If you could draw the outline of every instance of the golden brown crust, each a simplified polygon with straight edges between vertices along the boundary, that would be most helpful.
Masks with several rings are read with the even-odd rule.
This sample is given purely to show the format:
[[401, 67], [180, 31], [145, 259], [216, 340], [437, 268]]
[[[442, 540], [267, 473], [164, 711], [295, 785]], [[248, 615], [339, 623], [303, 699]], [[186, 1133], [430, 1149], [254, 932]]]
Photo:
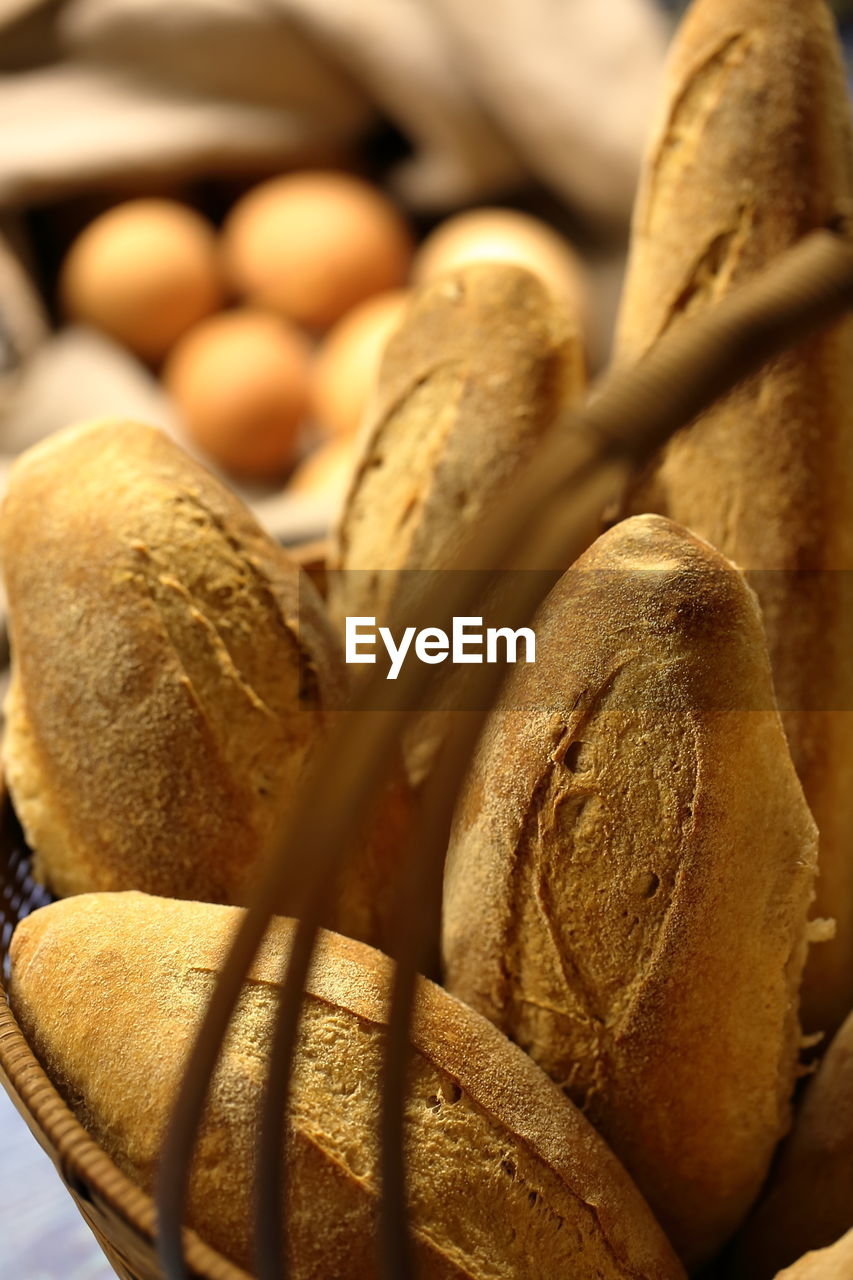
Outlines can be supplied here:
[[790, 760], [773, 696], [757, 605], [739, 573], [711, 548], [671, 522], [649, 516], [624, 522], [599, 539], [551, 593], [537, 620], [537, 663], [517, 670], [488, 726], [457, 812], [445, 886], [444, 950], [447, 988], [486, 1014], [532, 1055], [585, 1111], [631, 1170], [683, 1257], [691, 1264], [709, 1257], [735, 1228], [759, 1190], [776, 1143], [786, 1129], [799, 1045], [796, 999], [806, 948], [805, 921], [813, 886], [816, 834]]
[[[762, 1280], [807, 1252], [831, 1245], [853, 1223], [853, 1013], [837, 1033], [806, 1093], [764, 1198], [743, 1233], [739, 1251], [739, 1276], [746, 1280]], [[853, 1276], [853, 1239], [850, 1240], [850, 1272]]]
[[402, 323], [387, 345], [373, 407], [365, 427], [363, 452], [343, 510], [331, 552], [333, 566], [346, 572], [330, 581], [330, 599], [334, 616], [369, 615], [386, 619], [403, 570], [441, 568], [450, 564], [464, 537], [531, 452], [567, 400], [581, 393], [584, 380], [582, 341], [569, 318], [534, 274], [510, 264], [470, 264], [418, 289]]
[[[401, 324], [387, 345], [376, 390], [363, 430], [360, 459], [330, 548], [329, 607], [339, 627], [347, 616], [374, 616], [380, 625], [405, 614], [423, 590], [424, 578], [415, 571], [479, 566], [456, 561], [466, 537], [498, 499], [567, 403], [581, 395], [585, 385], [584, 351], [578, 316], [570, 316], [533, 273], [510, 263], [474, 263], [457, 269], [418, 289]], [[424, 780], [445, 731], [447, 712], [424, 713], [406, 737], [405, 757], [408, 774], [415, 786]]]
[[328, 708], [343, 696], [343, 666], [316, 592], [234, 496], [157, 430], [115, 420], [70, 429], [27, 453], [15, 466], [0, 520], [0, 538], [8, 596], [14, 669], [4, 754], [10, 792], [36, 858], [38, 873], [58, 894], [129, 887], [229, 902], [242, 902], [294, 793], [306, 757], [328, 723]]
[[[683, 1280], [683, 1272], [628, 1176], [592, 1129], [532, 1062], [479, 1016], [424, 979], [417, 1002], [409, 1103], [411, 1199], [419, 1258], [425, 1280], [488, 1280], [500, 1274], [524, 1280], [596, 1274], [606, 1280]], [[170, 1100], [197, 1025], [240, 916], [234, 909], [131, 895], [84, 895], [39, 911], [19, 924], [12, 945], [11, 1001], [25, 1032], [55, 1083], [94, 1137], [129, 1175], [150, 1188]], [[390, 995], [391, 962], [360, 944], [325, 933], [309, 981], [293, 1096], [291, 1164], [293, 1280], [367, 1280], [378, 1275], [372, 1244], [378, 1189], [376, 1138], [379, 1066]], [[205, 1238], [244, 1266], [249, 1262], [253, 1137], [275, 996], [291, 936], [291, 922], [277, 920], [254, 966], [220, 1065], [201, 1132], [190, 1202], [190, 1221]]]
[[[821, 834], [820, 873], [815, 914], [837, 920], [837, 938], [811, 952], [804, 987], [804, 1020], [808, 1029], [835, 1029], [853, 1004], [853, 795], [847, 779], [853, 767], [853, 617], [847, 581], [853, 560], [853, 323], [848, 320], [780, 359], [673, 439], [630, 494], [626, 512], [657, 511], [691, 528], [748, 571], [763, 608], [777, 693], [794, 761]], [[835, 224], [853, 208], [853, 141], [844, 72], [832, 16], [824, 0], [696, 0], [675, 42], [660, 124], [650, 146], [635, 215], [631, 255], [616, 350], [622, 362], [640, 357], [668, 326], [727, 293], [812, 229]]]

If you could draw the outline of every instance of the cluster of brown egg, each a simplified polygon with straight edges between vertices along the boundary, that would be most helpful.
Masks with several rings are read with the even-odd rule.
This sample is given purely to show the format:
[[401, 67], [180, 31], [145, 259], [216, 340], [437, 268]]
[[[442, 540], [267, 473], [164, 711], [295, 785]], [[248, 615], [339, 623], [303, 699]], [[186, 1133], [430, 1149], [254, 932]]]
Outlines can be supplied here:
[[367, 407], [384, 347], [404, 312], [411, 287], [459, 263], [479, 258], [518, 261], [538, 271], [577, 313], [583, 306], [583, 269], [573, 248], [554, 229], [532, 216], [509, 209], [478, 209], [455, 215], [437, 226], [419, 246], [403, 213], [382, 191], [362, 178], [343, 171], [299, 171], [261, 182], [236, 201], [220, 230], [192, 207], [167, 199], [136, 199], [117, 205], [91, 222], [71, 245], [59, 279], [62, 307], [69, 317], [102, 330], [158, 370], [192, 442], [217, 466], [238, 480], [276, 482], [288, 477], [291, 490], [336, 497], [345, 486], [353, 459], [356, 433]]

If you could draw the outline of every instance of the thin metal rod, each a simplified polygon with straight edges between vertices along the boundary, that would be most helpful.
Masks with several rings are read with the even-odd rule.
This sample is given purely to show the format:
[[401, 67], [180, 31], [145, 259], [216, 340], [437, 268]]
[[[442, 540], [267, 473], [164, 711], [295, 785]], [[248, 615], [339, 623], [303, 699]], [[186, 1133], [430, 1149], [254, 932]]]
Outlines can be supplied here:
[[445, 741], [422, 791], [416, 837], [409, 851], [400, 893], [399, 936], [394, 952], [396, 961], [384, 1061], [380, 1140], [381, 1206], [379, 1247], [384, 1276], [405, 1277], [415, 1275], [415, 1260], [407, 1214], [407, 1184], [404, 1151], [404, 1111], [411, 1022], [417, 981], [438, 945], [445, 855], [449, 838], [456, 778], [463, 772], [481, 730], [481, 717], [475, 713], [458, 711], [453, 717], [453, 728]]
[[[638, 367], [612, 374], [589, 407], [559, 423], [500, 508], [470, 539], [456, 567], [550, 568], [566, 563], [578, 487], [597, 479], [602, 490], [616, 490], [628, 464], [643, 464], [677, 430], [772, 357], [838, 319], [853, 302], [853, 249], [831, 232], [815, 232], [777, 260], [768, 271], [706, 311], [670, 330]], [[385, 681], [372, 677], [310, 771], [275, 859], [269, 864], [240, 927], [191, 1052], [166, 1134], [157, 1189], [160, 1254], [168, 1280], [183, 1280], [181, 1233], [193, 1149], [209, 1084], [240, 990], [286, 885], [289, 900], [308, 904], [298, 929], [280, 1012], [289, 1040], [286, 1065], [291, 1068], [302, 992], [321, 914], [316, 906], [345, 854], [352, 830], [363, 820], [382, 783], [386, 763], [396, 751], [407, 720], [407, 708], [421, 706], [439, 683], [434, 669], [408, 663], [397, 682], [395, 706], [387, 715], [362, 718], [357, 711], [376, 706]], [[429, 592], [409, 623], [436, 626], [441, 618], [475, 611], [481, 593], [468, 576], [449, 574]], [[258, 1208], [261, 1239], [269, 1241], [280, 1226], [283, 1201], [264, 1193], [276, 1180], [272, 1165], [283, 1158], [280, 1143], [264, 1146], [269, 1155], [259, 1173]], [[273, 1075], [269, 1082], [269, 1107], [284, 1106], [289, 1080]], [[336, 792], [334, 806], [328, 803], [330, 778]]]
[[[256, 1224], [256, 1248], [259, 1280], [280, 1280], [288, 1271], [282, 1231], [282, 1205], [286, 1204], [287, 1178], [285, 1125], [305, 982], [313, 955], [318, 930], [330, 907], [343, 863], [353, 844], [353, 832], [359, 830], [365, 817], [370, 814], [370, 798], [389, 774], [388, 758], [380, 751], [375, 769], [365, 788], [357, 760], [346, 778], [341, 770], [336, 776], [335, 805], [326, 806], [338, 829], [337, 813], [345, 813], [350, 817], [349, 829], [337, 844], [328, 842], [336, 836], [324, 835], [321, 817], [315, 848], [305, 847], [303, 855], [309, 863], [319, 850], [328, 874], [303, 880], [300, 897], [294, 905], [298, 922], [282, 976], [278, 1013], [271, 1043], [257, 1155]], [[369, 711], [373, 729], [392, 743], [399, 732], [399, 716], [377, 711]], [[347, 714], [361, 716], [367, 714], [363, 707]]]
[[[259, 1280], [278, 1280], [287, 1273], [288, 1265], [284, 1247], [281, 1205], [286, 1204], [287, 1188], [286, 1138], [282, 1140], [283, 1126], [286, 1122], [304, 987], [311, 961], [318, 927], [327, 899], [325, 891], [301, 913], [283, 978], [279, 1011], [270, 1048], [267, 1083], [264, 1095], [256, 1168], [258, 1178], [256, 1240]], [[272, 1087], [272, 1081], [282, 1082], [279, 1089]]]
[[244, 982], [268, 926], [268, 920], [262, 911], [250, 910], [244, 914], [230, 950], [228, 960], [217, 980], [214, 997], [209, 1004], [180, 1084], [162, 1150], [155, 1192], [158, 1228], [158, 1252], [165, 1280], [186, 1280], [181, 1233], [194, 1146], [206, 1100], [210, 1081], [214, 1072], [234, 1009], [240, 996]]

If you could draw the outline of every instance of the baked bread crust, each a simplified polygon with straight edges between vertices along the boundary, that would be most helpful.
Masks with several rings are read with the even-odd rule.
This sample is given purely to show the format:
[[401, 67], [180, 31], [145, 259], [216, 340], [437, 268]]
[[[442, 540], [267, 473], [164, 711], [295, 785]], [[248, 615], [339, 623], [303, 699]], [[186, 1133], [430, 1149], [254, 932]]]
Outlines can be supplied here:
[[400, 589], [402, 571], [450, 567], [466, 536], [528, 457], [567, 401], [582, 393], [585, 379], [583, 345], [574, 321], [533, 273], [508, 263], [473, 263], [441, 277], [417, 290], [407, 313], [387, 347], [374, 400], [364, 428], [362, 453], [332, 542], [331, 564], [344, 572], [330, 578], [330, 607], [335, 618], [365, 614], [386, 621]]
[[[672, 439], [630, 494], [624, 514], [655, 511], [691, 528], [747, 571], [762, 605], [777, 693], [795, 764], [820, 832], [820, 870], [814, 914], [836, 920], [836, 939], [811, 952], [804, 982], [803, 1016], [807, 1031], [833, 1031], [853, 1006], [853, 679], [853, 321], [848, 319], [780, 358]], [[616, 358], [622, 363], [640, 358], [665, 330], [748, 279], [812, 229], [838, 225], [853, 211], [853, 142], [847, 86], [833, 17], [823, 0], [696, 0], [682, 24], [671, 58], [661, 118], [651, 141], [635, 213], [630, 260], [619, 324]]]
[[629, 1169], [689, 1268], [711, 1257], [741, 1221], [760, 1188], [777, 1142], [787, 1128], [799, 1046], [797, 995], [807, 947], [806, 917], [813, 892], [817, 835], [793, 768], [777, 711], [757, 602], [737, 570], [711, 547], [663, 518], [647, 516], [625, 521], [600, 538], [551, 591], [536, 622], [537, 663], [516, 669], [486, 729], [456, 815], [447, 866], [443, 939], [446, 987], [490, 1018], [535, 1058], [591, 1119]]
[[[424, 979], [416, 997], [409, 1102], [410, 1198], [419, 1260], [425, 1280], [489, 1280], [498, 1275], [523, 1280], [596, 1275], [606, 1280], [685, 1280], [683, 1271], [634, 1185], [598, 1135], [529, 1059], [485, 1020]], [[12, 942], [10, 996], [14, 1011], [45, 1068], [85, 1127], [128, 1175], [150, 1190], [171, 1101], [192, 1040], [240, 917], [239, 910], [128, 894], [82, 896], [47, 907], [20, 922]], [[379, 1275], [374, 1236], [378, 1190], [376, 1131], [379, 1107], [379, 1067], [387, 1022], [393, 966], [382, 954], [333, 934], [324, 934], [310, 975], [292, 1097], [290, 1239], [293, 1280], [373, 1280]], [[277, 920], [256, 961], [220, 1060], [201, 1131], [190, 1194], [189, 1221], [204, 1238], [244, 1267], [250, 1266], [254, 1138], [277, 990], [292, 935], [292, 921]]]
[[[328, 594], [330, 614], [341, 629], [347, 616], [375, 617], [381, 626], [403, 617], [424, 591], [426, 570], [486, 568], [458, 558], [471, 530], [496, 503], [568, 403], [582, 395], [587, 372], [579, 323], [532, 272], [510, 263], [473, 263], [452, 271], [417, 290], [398, 330], [388, 342], [373, 400], [362, 431], [360, 458], [332, 540]], [[409, 779], [417, 787], [427, 776], [444, 735], [449, 711], [425, 709], [404, 740], [404, 756]]]
[[8, 596], [13, 665], [3, 757], [10, 793], [35, 857], [36, 874], [59, 896], [92, 890], [135, 888], [210, 901], [243, 902], [292, 799], [307, 756], [327, 727], [330, 710], [344, 699], [344, 666], [315, 590], [236, 497], [160, 432], [136, 423], [109, 421], [69, 429], [30, 451], [15, 464], [0, 519], [0, 544]]

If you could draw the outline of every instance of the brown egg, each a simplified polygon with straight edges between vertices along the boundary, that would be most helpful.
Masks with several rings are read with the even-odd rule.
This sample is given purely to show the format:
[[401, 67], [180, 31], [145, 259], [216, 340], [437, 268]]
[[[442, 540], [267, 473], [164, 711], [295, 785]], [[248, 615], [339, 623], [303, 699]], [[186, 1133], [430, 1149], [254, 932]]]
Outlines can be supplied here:
[[405, 290], [393, 290], [372, 297], [349, 311], [330, 331], [319, 350], [314, 363], [312, 386], [312, 403], [314, 415], [320, 426], [335, 434], [350, 435], [357, 431], [377, 380], [381, 359], [390, 336], [397, 328], [406, 309], [410, 293]]
[[134, 200], [118, 205], [92, 221], [75, 240], [66, 257], [60, 276], [60, 300], [69, 317], [100, 329], [149, 362], [160, 360], [183, 333], [222, 303], [218, 248], [213, 228], [195, 210], [174, 201], [153, 198]]
[[526, 267], [537, 274], [553, 292], [567, 303], [570, 312], [586, 325], [589, 309], [589, 289], [584, 266], [571, 244], [549, 225], [530, 215], [510, 209], [484, 207], [455, 215], [437, 226], [421, 245], [413, 261], [412, 274], [415, 284], [421, 284], [470, 261], [509, 261]]
[[325, 329], [366, 297], [399, 286], [406, 280], [412, 253], [411, 235], [400, 213], [380, 191], [363, 180], [341, 172], [310, 171], [277, 178], [257, 186], [236, 204], [225, 224], [223, 246], [226, 273], [235, 290], [257, 304], [265, 305], [309, 328]]
[[189, 435], [217, 464], [237, 476], [249, 479], [277, 478], [291, 464], [298, 430], [307, 411], [309, 395], [310, 351], [306, 338], [288, 322], [267, 312], [239, 309], [208, 318], [186, 334], [173, 351], [164, 369], [164, 381], [181, 415]]
[[325, 499], [332, 506], [339, 507], [343, 502], [356, 464], [358, 450], [352, 438], [342, 437], [325, 442], [313, 452], [296, 468], [287, 486], [287, 492]]

